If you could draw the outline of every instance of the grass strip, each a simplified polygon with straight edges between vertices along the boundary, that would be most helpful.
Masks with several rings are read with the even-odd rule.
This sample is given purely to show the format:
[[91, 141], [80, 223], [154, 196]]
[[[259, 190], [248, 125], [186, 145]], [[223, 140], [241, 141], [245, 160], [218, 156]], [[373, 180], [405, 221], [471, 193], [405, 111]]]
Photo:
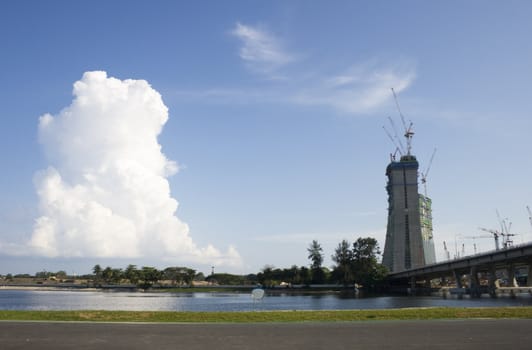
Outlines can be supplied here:
[[377, 310], [343, 310], [321, 311], [267, 311], [245, 312], [193, 312], [129, 311], [101, 311], [93, 310], [71, 311], [28, 311], [0, 310], [0, 320], [41, 321], [82, 321], [105, 322], [172, 322], [195, 323], [250, 323], [273, 322], [338, 322], [361, 321], [394, 320], [419, 320], [487, 318], [491, 319], [506, 318], [532, 318], [532, 307], [456, 308], [436, 308], [381, 309]]

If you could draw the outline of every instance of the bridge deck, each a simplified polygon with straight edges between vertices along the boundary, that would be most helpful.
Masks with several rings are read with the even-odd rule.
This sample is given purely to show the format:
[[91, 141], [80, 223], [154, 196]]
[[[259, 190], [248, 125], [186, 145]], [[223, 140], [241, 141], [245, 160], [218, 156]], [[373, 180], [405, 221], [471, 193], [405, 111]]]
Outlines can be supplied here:
[[532, 263], [532, 243], [528, 243], [508, 248], [486, 252], [457, 259], [432, 264], [417, 268], [397, 272], [393, 272], [388, 275], [389, 280], [404, 279], [414, 277], [435, 277], [450, 273], [454, 271], [468, 273], [474, 266], [478, 272], [489, 271], [493, 268], [498, 268], [510, 265], [516, 267], [526, 265], [530, 266]]

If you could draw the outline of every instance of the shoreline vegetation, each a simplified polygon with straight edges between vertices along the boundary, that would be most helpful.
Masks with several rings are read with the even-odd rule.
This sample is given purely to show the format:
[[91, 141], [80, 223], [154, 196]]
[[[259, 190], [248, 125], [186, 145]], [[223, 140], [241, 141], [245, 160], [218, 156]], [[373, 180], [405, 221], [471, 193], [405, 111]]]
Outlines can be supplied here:
[[307, 249], [308, 257], [311, 262], [310, 267], [293, 265], [288, 268], [276, 268], [272, 265], [265, 265], [260, 272], [241, 275], [222, 272], [214, 273], [214, 266], [212, 266], [211, 274], [207, 275], [185, 266], [171, 266], [161, 269], [151, 266], [140, 266], [129, 264], [124, 268], [96, 265], [92, 268], [92, 273], [80, 275], [70, 275], [64, 270], [53, 272], [43, 270], [32, 275], [25, 273], [0, 275], [0, 287], [4, 285], [36, 288], [35, 284], [42, 286], [52, 286], [75, 289], [88, 288], [131, 290], [156, 290], [186, 287], [201, 287], [228, 286], [232, 289], [242, 287], [248, 290], [258, 286], [265, 288], [295, 289], [318, 288], [325, 289], [329, 288], [338, 289], [338, 286], [354, 286], [367, 292], [379, 291], [385, 282], [387, 271], [378, 261], [379, 249], [377, 241], [372, 237], [358, 239], [352, 244], [346, 240], [342, 240], [331, 259], [337, 264], [331, 269], [323, 266], [323, 250], [320, 244], [314, 240]]
[[503, 318], [522, 319], [532, 319], [532, 307], [506, 307], [460, 308], [437, 307], [431, 308], [380, 309], [374, 310], [334, 310], [312, 311], [269, 311], [237, 312], [199, 312], [123, 311], [86, 310], [74, 311], [34, 311], [0, 310], [0, 321], [42, 321], [65, 322], [136, 322], [159, 323], [261, 323], [326, 322], [392, 321], [452, 319], [499, 319]]

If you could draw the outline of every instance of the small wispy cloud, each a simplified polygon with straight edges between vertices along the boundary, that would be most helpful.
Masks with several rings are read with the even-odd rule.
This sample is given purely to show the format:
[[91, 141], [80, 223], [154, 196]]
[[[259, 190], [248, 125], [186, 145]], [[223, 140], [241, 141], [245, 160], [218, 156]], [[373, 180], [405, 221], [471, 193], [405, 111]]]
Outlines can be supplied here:
[[393, 100], [390, 88], [394, 88], [397, 94], [410, 86], [415, 78], [415, 71], [413, 65], [406, 63], [400, 66], [395, 66], [385, 63], [376, 64], [358, 63], [352, 65], [350, 69], [340, 74], [327, 75], [320, 72], [314, 72], [303, 79], [296, 74], [289, 75], [285, 72], [286, 79], [263, 85], [241, 88], [216, 88], [194, 91], [176, 91], [176, 95], [189, 101], [193, 99], [214, 103], [231, 104], [277, 103], [306, 106], [319, 106], [332, 109], [350, 115], [374, 113], [388, 107]]
[[[239, 49], [239, 57], [251, 70], [268, 79], [267, 83], [261, 80], [244, 87], [218, 87], [195, 91], [177, 91], [176, 95], [188, 101], [195, 99], [214, 103], [235, 104], [274, 103], [306, 106], [318, 106], [332, 109], [345, 114], [352, 115], [377, 113], [389, 108], [393, 100], [390, 89], [394, 88], [398, 93], [408, 88], [415, 79], [415, 64], [411, 59], [395, 57], [393, 62], [375, 59], [364, 61], [354, 62], [347, 68], [340, 68], [332, 72], [325, 72], [315, 68], [323, 65], [312, 64], [312, 56], [302, 55], [282, 45], [282, 40], [264, 29], [240, 23], [236, 23], [230, 33], [241, 41]], [[289, 64], [296, 61], [300, 63], [295, 67]]]
[[373, 112], [391, 99], [390, 88], [394, 88], [396, 92], [400, 92], [410, 86], [415, 77], [413, 65], [406, 63], [400, 65], [359, 63], [354, 65], [344, 73], [323, 78], [311, 84], [305, 84], [309, 87], [301, 89], [294, 97], [294, 102], [306, 105], [319, 105], [328, 106], [345, 113], [353, 114]]
[[275, 72], [281, 67], [295, 60], [295, 56], [283, 49], [279, 39], [265, 30], [236, 22], [235, 28], [230, 33], [241, 40], [242, 45], [239, 51], [240, 58], [247, 63], [252, 70], [275, 77]]

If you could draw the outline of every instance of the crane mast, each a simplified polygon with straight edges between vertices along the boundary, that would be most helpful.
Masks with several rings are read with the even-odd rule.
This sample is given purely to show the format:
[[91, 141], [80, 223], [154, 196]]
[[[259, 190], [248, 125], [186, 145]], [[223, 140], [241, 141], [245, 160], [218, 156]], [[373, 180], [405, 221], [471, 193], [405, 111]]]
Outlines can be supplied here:
[[446, 255], [446, 259], [449, 260], [450, 260], [450, 252], [449, 252], [445, 241], [443, 241], [444, 250]]
[[509, 220], [510, 219], [506, 218], [502, 219], [500, 215], [498, 210], [496, 210], [497, 217], [499, 221], [501, 229], [500, 234], [503, 238], [503, 248], [507, 248], [513, 245], [513, 240], [509, 237], [515, 236], [515, 234], [510, 233], [510, 231], [512, 224]]
[[405, 132], [404, 136], [406, 139], [407, 147], [406, 152], [407, 150], [407, 155], [410, 156], [411, 154], [411, 150], [412, 146], [411, 144], [414, 133], [413, 130], [413, 124], [411, 121], [407, 127], [407, 125], [404, 117], [401, 111], [396, 94], [393, 88], [391, 88], [396, 106], [402, 121], [403, 127]]

